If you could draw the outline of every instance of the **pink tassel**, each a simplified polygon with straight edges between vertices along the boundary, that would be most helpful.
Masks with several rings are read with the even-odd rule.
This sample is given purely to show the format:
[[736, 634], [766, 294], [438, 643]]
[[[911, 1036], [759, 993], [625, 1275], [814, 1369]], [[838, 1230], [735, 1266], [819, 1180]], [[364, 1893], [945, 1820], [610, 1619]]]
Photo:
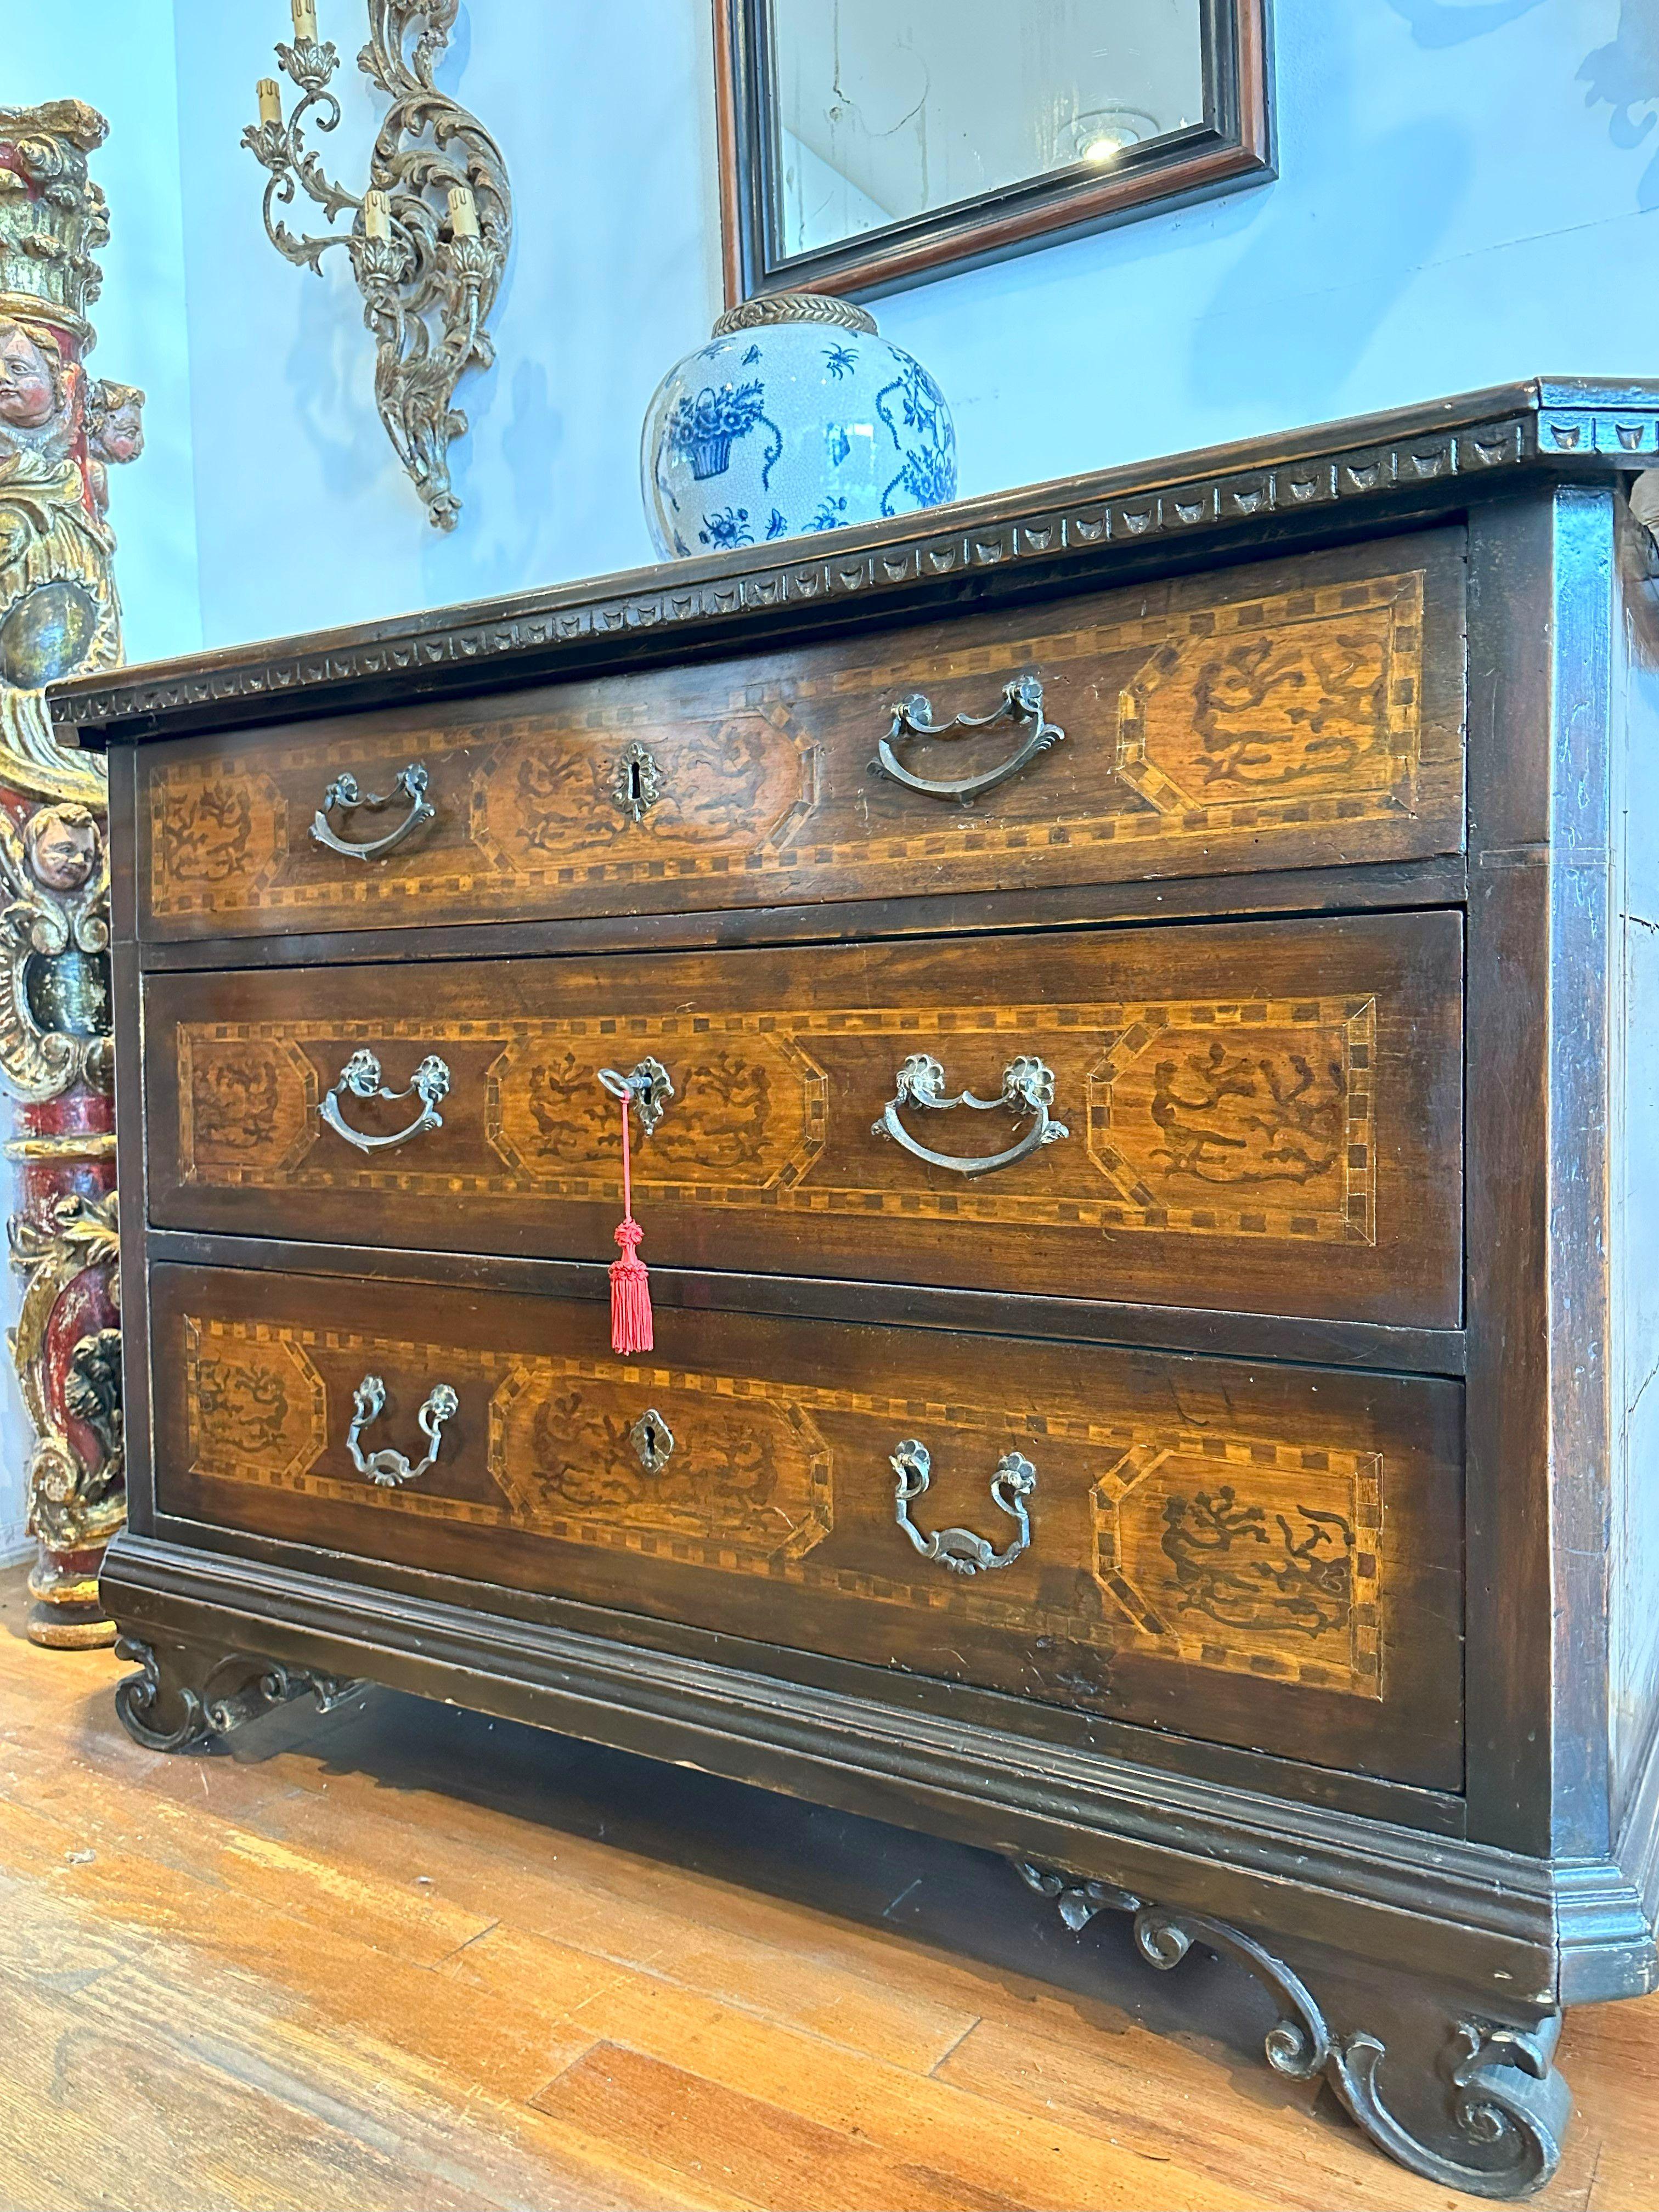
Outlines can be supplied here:
[[629, 1152], [629, 1097], [622, 1101], [622, 1126], [624, 1217], [614, 1233], [622, 1255], [609, 1268], [611, 1291], [611, 1339], [614, 1352], [624, 1356], [653, 1350], [653, 1328], [647, 1268], [636, 1252], [643, 1233], [632, 1216]]

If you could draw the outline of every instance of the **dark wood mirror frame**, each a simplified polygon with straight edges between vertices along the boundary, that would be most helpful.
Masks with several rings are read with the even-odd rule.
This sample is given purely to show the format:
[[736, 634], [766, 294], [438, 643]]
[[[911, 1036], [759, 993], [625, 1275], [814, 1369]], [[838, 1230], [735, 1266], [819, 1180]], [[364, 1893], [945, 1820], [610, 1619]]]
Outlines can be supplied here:
[[1200, 0], [1205, 48], [1206, 122], [1130, 149], [1106, 175], [1079, 165], [1030, 179], [849, 239], [833, 248], [786, 258], [776, 252], [770, 212], [771, 136], [764, 107], [766, 0], [714, 0], [716, 107], [726, 305], [759, 294], [786, 289], [872, 295], [927, 275], [997, 259], [1069, 236], [1273, 177], [1267, 0]]

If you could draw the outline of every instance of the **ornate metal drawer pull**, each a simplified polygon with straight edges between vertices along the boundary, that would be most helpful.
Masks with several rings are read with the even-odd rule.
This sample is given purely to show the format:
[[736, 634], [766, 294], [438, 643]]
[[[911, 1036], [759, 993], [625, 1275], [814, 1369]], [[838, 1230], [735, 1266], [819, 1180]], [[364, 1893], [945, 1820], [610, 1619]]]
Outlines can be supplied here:
[[[1064, 738], [1065, 732], [1045, 719], [1042, 684], [1036, 678], [1025, 674], [1005, 685], [1001, 704], [989, 714], [975, 717], [959, 714], [945, 725], [933, 723], [930, 702], [924, 694], [910, 695], [893, 705], [891, 727], [881, 741], [871, 768], [912, 791], [935, 799], [965, 801], [985, 795], [1022, 772], [1042, 751]], [[948, 738], [1002, 726], [1024, 729], [1025, 735], [1015, 751], [999, 765], [981, 774], [957, 780], [929, 780], [916, 775], [905, 767], [893, 747], [911, 736]]]
[[1026, 1550], [1030, 1541], [1030, 1525], [1025, 1502], [1036, 1490], [1036, 1471], [1031, 1462], [1018, 1451], [1009, 1451], [1000, 1462], [989, 1484], [992, 1501], [1017, 1523], [1018, 1534], [1004, 1551], [998, 1553], [989, 1540], [963, 1527], [941, 1529], [924, 1536], [909, 1517], [909, 1507], [930, 1486], [931, 1455], [923, 1443], [913, 1439], [901, 1442], [889, 1461], [896, 1475], [895, 1519], [922, 1558], [935, 1562], [951, 1571], [967, 1576], [1009, 1565]]
[[[372, 1052], [361, 1049], [351, 1054], [335, 1085], [324, 1098], [319, 1109], [321, 1119], [347, 1142], [367, 1153], [394, 1148], [428, 1129], [443, 1126], [438, 1106], [451, 1089], [451, 1073], [443, 1059], [429, 1054], [417, 1066], [409, 1085], [397, 1092], [384, 1087], [380, 1063]], [[361, 1099], [376, 1098], [392, 1103], [414, 1096], [421, 1100], [422, 1111], [407, 1127], [387, 1135], [373, 1136], [350, 1127], [343, 1116], [340, 1102], [347, 1093]]]
[[[1068, 1126], [1049, 1115], [1054, 1092], [1054, 1075], [1039, 1058], [1021, 1055], [1005, 1068], [1002, 1091], [996, 1098], [984, 1099], [967, 1091], [949, 1097], [944, 1095], [945, 1073], [942, 1063], [928, 1054], [908, 1055], [897, 1072], [896, 1096], [884, 1106], [882, 1119], [872, 1125], [872, 1134], [890, 1136], [915, 1157], [930, 1164], [973, 1178], [1014, 1164], [1042, 1147], [1069, 1136]], [[988, 1157], [965, 1158], [934, 1152], [915, 1141], [898, 1117], [904, 1105], [946, 1111], [963, 1105], [979, 1112], [1006, 1109], [1019, 1118], [1032, 1117], [1032, 1127], [1016, 1146]]]
[[[435, 818], [435, 810], [426, 797], [428, 781], [428, 771], [421, 763], [410, 763], [397, 774], [392, 790], [384, 794], [363, 793], [350, 773], [338, 775], [325, 790], [321, 807], [314, 816], [311, 833], [315, 841], [338, 854], [367, 861], [384, 857], [414, 831]], [[340, 836], [326, 819], [331, 811], [359, 809], [378, 812], [401, 797], [410, 801], [410, 811], [404, 820], [386, 836], [368, 842], [353, 842]]]
[[354, 1394], [355, 1415], [348, 1431], [347, 1446], [356, 1469], [380, 1486], [398, 1486], [424, 1475], [436, 1463], [444, 1424], [458, 1412], [459, 1398], [453, 1388], [443, 1382], [434, 1386], [418, 1412], [417, 1423], [429, 1446], [422, 1460], [412, 1465], [403, 1455], [387, 1447], [364, 1456], [360, 1441], [362, 1430], [381, 1414], [386, 1402], [385, 1384], [378, 1376], [365, 1376]]

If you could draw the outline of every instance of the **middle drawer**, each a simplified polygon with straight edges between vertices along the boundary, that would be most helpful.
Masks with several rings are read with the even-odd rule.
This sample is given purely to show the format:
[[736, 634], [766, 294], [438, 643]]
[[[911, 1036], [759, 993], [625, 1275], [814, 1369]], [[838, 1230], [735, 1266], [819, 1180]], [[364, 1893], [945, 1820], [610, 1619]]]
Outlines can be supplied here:
[[597, 1073], [657, 1060], [674, 1088], [653, 1133], [635, 1145], [635, 1206], [653, 1264], [902, 1282], [1421, 1326], [1457, 1326], [1461, 1309], [1462, 921], [1437, 912], [1323, 921], [1173, 927], [796, 949], [154, 975], [145, 983], [151, 1217], [160, 1225], [354, 1243], [611, 1259], [620, 1194], [619, 1113]]

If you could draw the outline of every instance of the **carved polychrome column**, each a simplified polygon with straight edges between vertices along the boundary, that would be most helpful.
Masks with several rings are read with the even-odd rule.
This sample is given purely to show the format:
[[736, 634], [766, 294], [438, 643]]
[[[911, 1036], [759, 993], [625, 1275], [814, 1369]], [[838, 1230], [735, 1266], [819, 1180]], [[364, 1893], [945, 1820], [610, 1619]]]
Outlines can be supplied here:
[[94, 252], [109, 236], [104, 196], [88, 177], [88, 155], [107, 133], [104, 118], [81, 101], [65, 100], [0, 113], [0, 1077], [21, 1103], [6, 1154], [17, 1171], [9, 1242], [26, 1286], [11, 1347], [35, 1437], [27, 1471], [29, 1527], [39, 1540], [28, 1635], [38, 1644], [73, 1648], [111, 1642], [115, 1631], [98, 1608], [96, 1579], [104, 1549], [125, 1517], [108, 975], [108, 884], [102, 760], [56, 744], [41, 693], [58, 678], [112, 665], [121, 659], [120, 610], [110, 566], [115, 542], [106, 523], [106, 466], [142, 451], [141, 391], [88, 379], [83, 362], [94, 338], [85, 315], [100, 285]]

